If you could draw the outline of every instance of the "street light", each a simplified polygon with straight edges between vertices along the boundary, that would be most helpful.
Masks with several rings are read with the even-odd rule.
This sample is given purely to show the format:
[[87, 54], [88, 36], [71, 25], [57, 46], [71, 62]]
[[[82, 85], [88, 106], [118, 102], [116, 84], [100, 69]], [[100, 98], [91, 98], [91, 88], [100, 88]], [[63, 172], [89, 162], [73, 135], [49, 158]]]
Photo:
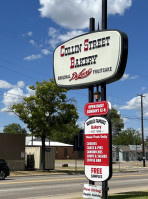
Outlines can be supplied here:
[[97, 90], [94, 94], [94, 96], [96, 100], [96, 102], [99, 101], [100, 97], [101, 97], [101, 93]]

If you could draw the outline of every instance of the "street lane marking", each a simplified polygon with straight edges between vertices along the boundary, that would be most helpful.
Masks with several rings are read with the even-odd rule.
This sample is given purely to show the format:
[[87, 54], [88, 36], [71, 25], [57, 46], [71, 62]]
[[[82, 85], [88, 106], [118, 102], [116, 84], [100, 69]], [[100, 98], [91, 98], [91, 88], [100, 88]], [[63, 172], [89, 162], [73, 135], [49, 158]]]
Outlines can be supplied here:
[[46, 182], [59, 181], [65, 181], [72, 180], [76, 180], [87, 179], [85, 178], [67, 178], [65, 179], [57, 179], [43, 180], [37, 180], [31, 181], [33, 180], [29, 181], [25, 181], [13, 182], [0, 183], [0, 185], [3, 184], [14, 184], [27, 183], [31, 183], [42, 182]]
[[[81, 177], [83, 178], [73, 178], [59, 179], [55, 179], [41, 180], [29, 180], [31, 181], [27, 180], [29, 181], [24, 181], [10, 182], [6, 182], [0, 183], [0, 185], [15, 184], [31, 183], [46, 182], [51, 182], [62, 181], [75, 180], [79, 180], [88, 179], [85, 177]], [[140, 175], [128, 175], [114, 176], [111, 178], [120, 178], [133, 177], [144, 176], [148, 176], [148, 174], [142, 174]]]
[[117, 176], [113, 176], [113, 178], [128, 177], [133, 177], [144, 176], [148, 176], [148, 174], [141, 174], [137, 175], [139, 174], [135, 175], [129, 174], [131, 175], [125, 175]]

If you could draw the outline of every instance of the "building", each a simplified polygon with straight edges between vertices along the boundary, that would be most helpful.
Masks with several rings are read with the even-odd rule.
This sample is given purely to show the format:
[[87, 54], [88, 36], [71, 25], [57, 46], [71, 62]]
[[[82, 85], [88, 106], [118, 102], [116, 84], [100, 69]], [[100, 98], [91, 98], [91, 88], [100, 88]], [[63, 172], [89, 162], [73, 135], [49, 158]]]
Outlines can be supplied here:
[[[73, 145], [59, 142], [53, 141], [49, 141], [49, 139], [45, 139], [45, 144], [46, 148], [54, 148], [55, 150], [55, 159], [75, 159], [77, 157], [81, 157], [81, 153], [77, 154], [77, 152], [73, 151]], [[37, 147], [42, 146], [41, 138], [30, 137], [26, 137], [26, 147], [35, 146]]]
[[[137, 160], [141, 161], [143, 159], [142, 146], [140, 145], [118, 145], [113, 147], [117, 148], [116, 149], [116, 161], [137, 161]], [[146, 145], [145, 147], [145, 157], [147, 161], [148, 159], [148, 148]]]
[[[56, 160], [61, 159], [70, 159], [81, 158], [83, 154], [80, 153], [82, 152], [73, 151], [73, 145], [62, 143], [61, 142], [49, 141], [49, 139], [46, 139], [45, 142], [45, 169], [55, 169], [55, 158]], [[41, 138], [30, 137], [26, 137], [25, 157], [25, 162], [26, 168], [31, 169], [41, 169], [41, 152], [42, 148], [41, 147], [42, 145]]]
[[10, 134], [0, 133], [0, 159], [5, 159], [8, 164], [9, 164], [10, 170], [24, 170], [25, 166], [25, 135], [17, 134]]

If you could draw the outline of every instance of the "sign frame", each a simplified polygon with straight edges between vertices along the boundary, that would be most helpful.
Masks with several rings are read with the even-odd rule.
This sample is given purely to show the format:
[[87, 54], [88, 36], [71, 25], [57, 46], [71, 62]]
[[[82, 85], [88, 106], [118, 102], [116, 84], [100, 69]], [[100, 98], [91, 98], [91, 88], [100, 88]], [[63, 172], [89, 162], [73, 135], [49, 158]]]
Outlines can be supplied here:
[[[86, 103], [84, 107], [84, 111], [85, 115], [89, 117], [91, 116], [95, 116], [106, 115], [109, 111], [109, 103], [106, 101], [99, 101], [97, 102], [92, 102]], [[93, 105], [94, 106], [99, 106], [95, 108], [95, 107], [93, 109]], [[100, 109], [105, 109], [105, 112], [104, 110], [100, 111], [102, 110]], [[90, 113], [89, 113], [86, 111], [90, 111]], [[94, 113], [93, 110], [96, 110]], [[105, 105], [103, 106], [100, 105]], [[90, 105], [90, 109], [89, 107]]]
[[[95, 182], [100, 182], [111, 179], [112, 175], [112, 139], [111, 128], [111, 124], [110, 120], [107, 119], [107, 118], [100, 116], [101, 117], [95, 116], [90, 118], [85, 121], [84, 138], [84, 144], [85, 142], [84, 147], [85, 147], [84, 150], [84, 161], [85, 175], [87, 179]], [[99, 121], [100, 120], [100, 124], [102, 119], [107, 122], [108, 128], [108, 151], [109, 149], [108, 153], [109, 157], [108, 158], [108, 165], [109, 163], [107, 170], [108, 168], [108, 175], [104, 177], [95, 179], [95, 181], [91, 176], [90, 178], [91, 172], [90, 173], [91, 169], [92, 168], [99, 168], [99, 162], [98, 165], [93, 165], [91, 162], [90, 165], [86, 165], [85, 160], [86, 162], [86, 154], [87, 156], [86, 151], [87, 150], [86, 147], [87, 147], [86, 144], [86, 124], [87, 122], [91, 123], [89, 125], [97, 123], [99, 123], [98, 121]], [[95, 133], [91, 133], [92, 135], [96, 135]], [[91, 142], [94, 142], [95, 139], [91, 139], [94, 140]], [[94, 122], [92, 121], [97, 121], [97, 122], [92, 123]], [[100, 168], [103, 168], [101, 165]], [[100, 133], [96, 134], [99, 135], [99, 134]], [[96, 140], [97, 142], [97, 137]], [[90, 135], [89, 133], [88, 135]]]
[[[126, 34], [120, 31], [115, 29], [110, 29], [112, 30], [95, 31], [95, 32], [83, 34], [73, 38], [63, 43], [55, 48], [53, 56], [54, 63], [52, 64], [54, 65], [53, 70], [54, 78], [56, 83], [58, 87], [69, 89], [80, 89], [87, 88], [91, 86], [96, 86], [101, 84], [104, 83], [108, 84], [118, 80], [123, 76], [126, 67], [128, 52], [128, 38]], [[56, 66], [55, 62], [57, 59], [55, 54], [56, 54], [57, 49], [65, 45], [69, 42], [74, 41], [80, 38], [81, 39], [82, 37], [92, 35], [98, 33], [106, 33], [109, 32], [115, 32], [120, 34], [121, 38], [120, 57], [121, 58], [117, 61], [118, 63], [118, 68], [117, 66], [115, 73], [110, 76], [106, 78], [99, 80], [98, 79], [94, 81], [88, 82], [88, 80], [86, 77], [86, 81], [82, 83], [68, 84], [70, 85], [63, 84], [59, 84], [59, 82], [58, 78], [56, 74]], [[64, 70], [66, 70], [66, 68], [64, 68], [64, 63], [61, 67], [63, 67], [63, 69]], [[84, 70], [84, 66], [80, 68], [83, 69], [81, 72]], [[85, 71], [84, 73], [89, 73], [89, 71]], [[71, 78], [71, 74], [70, 73], [69, 78]], [[84, 75], [83, 73], [82, 76]]]

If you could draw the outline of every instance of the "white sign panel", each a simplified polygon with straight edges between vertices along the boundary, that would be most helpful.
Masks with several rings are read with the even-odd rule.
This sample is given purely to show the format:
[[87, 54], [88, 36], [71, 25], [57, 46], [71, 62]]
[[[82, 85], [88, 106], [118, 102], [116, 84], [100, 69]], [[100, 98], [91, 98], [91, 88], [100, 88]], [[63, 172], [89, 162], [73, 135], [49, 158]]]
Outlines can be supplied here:
[[84, 184], [83, 194], [83, 198], [99, 199], [101, 199], [102, 187], [100, 186], [91, 185], [87, 184]]
[[85, 145], [84, 143], [85, 149], [85, 162], [84, 160], [85, 168], [85, 175], [89, 180], [94, 181], [103, 181], [107, 180], [110, 176], [110, 167], [109, 144], [109, 124], [106, 118], [100, 117], [91, 117], [93, 118], [89, 118], [85, 123]]
[[82, 35], [72, 39], [64, 43], [56, 48], [54, 54], [54, 74], [56, 82], [59, 87], [70, 88], [83, 88], [87, 87], [91, 85], [97, 85], [104, 82], [106, 83], [110, 83], [117, 80], [121, 78], [124, 72], [126, 64], [127, 58], [128, 40], [126, 35], [116, 30], [105, 31], [100, 31]]

